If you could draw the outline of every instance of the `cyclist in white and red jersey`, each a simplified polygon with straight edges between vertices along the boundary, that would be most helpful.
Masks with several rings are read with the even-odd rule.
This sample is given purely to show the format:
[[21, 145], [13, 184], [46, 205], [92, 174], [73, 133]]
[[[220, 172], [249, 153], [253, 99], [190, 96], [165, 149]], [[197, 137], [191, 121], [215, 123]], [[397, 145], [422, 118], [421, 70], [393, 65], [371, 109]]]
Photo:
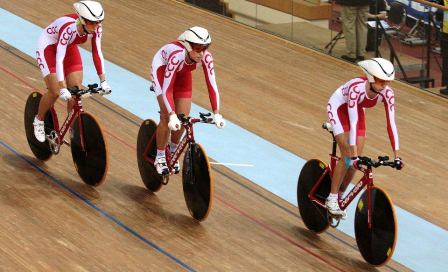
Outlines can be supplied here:
[[[157, 155], [154, 164], [159, 174], [168, 174], [168, 169], [166, 161], [165, 148], [169, 140], [170, 130], [172, 131], [171, 135], [170, 150], [174, 152], [178, 144], [183, 131], [180, 121], [176, 114], [184, 114], [188, 116], [191, 108], [192, 88], [192, 72], [198, 65], [202, 65], [206, 81], [215, 123], [218, 128], [223, 128], [225, 125], [225, 121], [219, 111], [220, 102], [218, 89], [215, 76], [214, 64], [212, 54], [207, 50], [211, 42], [211, 38], [207, 30], [201, 27], [195, 26], [187, 30], [179, 36], [177, 40], [163, 46], [155, 55], [152, 62], [151, 75], [152, 83], [151, 88], [156, 94], [160, 110], [160, 122], [157, 128], [156, 135], [157, 147]], [[175, 174], [181, 170], [178, 162], [174, 167]]]
[[386, 113], [387, 129], [390, 141], [395, 158], [397, 169], [401, 169], [404, 165], [400, 158], [398, 157], [399, 143], [398, 133], [395, 121], [395, 103], [394, 92], [388, 85], [394, 78], [395, 73], [393, 64], [387, 60], [382, 58], [374, 58], [357, 63], [368, 76], [355, 78], [347, 82], [336, 90], [331, 97], [327, 106], [327, 111], [330, 124], [331, 123], [334, 135], [341, 152], [341, 160], [339, 160], [334, 170], [332, 178], [331, 191], [326, 201], [326, 207], [331, 214], [346, 217], [345, 211], [341, 210], [338, 203], [338, 194], [342, 181], [347, 181], [353, 178], [355, 171], [358, 167], [358, 158], [361, 154], [363, 149], [366, 132], [364, 109], [373, 107], [382, 101]]
[[79, 1], [73, 5], [77, 14], [69, 14], [57, 19], [44, 29], [38, 41], [37, 56], [37, 63], [41, 71], [48, 90], [43, 96], [39, 105], [38, 113], [33, 122], [35, 136], [40, 143], [45, 141], [44, 121], [45, 114], [53, 105], [56, 101], [58, 97], [65, 101], [69, 101], [67, 109], [70, 110], [72, 106], [71, 94], [66, 88], [76, 86], [81, 87], [83, 76], [83, 69], [81, 57], [77, 45], [84, 43], [91, 39], [93, 60], [100, 80], [102, 89], [106, 94], [111, 92], [111, 88], [106, 81], [105, 76], [103, 55], [101, 50], [102, 22], [104, 18], [104, 11], [100, 3], [93, 1]]

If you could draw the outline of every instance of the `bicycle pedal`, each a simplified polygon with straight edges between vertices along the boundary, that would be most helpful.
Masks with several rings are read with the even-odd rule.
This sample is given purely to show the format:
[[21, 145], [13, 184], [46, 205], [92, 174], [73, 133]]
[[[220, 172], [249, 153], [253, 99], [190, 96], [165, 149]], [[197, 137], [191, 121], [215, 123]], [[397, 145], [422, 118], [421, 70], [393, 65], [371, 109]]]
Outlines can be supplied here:
[[169, 174], [164, 174], [166, 175], [162, 175], [162, 179], [161, 183], [164, 185], [167, 185], [169, 181]]

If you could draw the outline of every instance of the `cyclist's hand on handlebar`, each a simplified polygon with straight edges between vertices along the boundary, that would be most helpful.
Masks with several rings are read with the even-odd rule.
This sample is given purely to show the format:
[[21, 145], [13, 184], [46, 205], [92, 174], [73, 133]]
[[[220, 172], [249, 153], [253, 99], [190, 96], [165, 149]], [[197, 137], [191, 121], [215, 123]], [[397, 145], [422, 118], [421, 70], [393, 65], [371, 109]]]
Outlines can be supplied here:
[[396, 157], [394, 161], [395, 165], [395, 168], [398, 170], [400, 170], [404, 167], [404, 163], [400, 157]]
[[60, 92], [59, 98], [64, 101], [68, 101], [72, 96], [70, 92], [69, 92], [67, 88], [62, 88], [61, 87]]
[[106, 95], [111, 93], [111, 91], [112, 91], [110, 86], [107, 82], [106, 80], [102, 81], [101, 82], [101, 87], [104, 93], [105, 95], [106, 93]]
[[170, 130], [175, 131], [179, 130], [181, 128], [181, 124], [180, 121], [175, 113], [171, 114], [170, 113], [169, 119], [168, 126]]
[[354, 169], [359, 170], [361, 166], [360, 163], [360, 161], [359, 156], [355, 156], [357, 157], [351, 157], [350, 160], [350, 164]]
[[225, 120], [224, 119], [221, 114], [214, 114], [214, 119], [215, 125], [219, 128], [224, 128], [226, 124]]

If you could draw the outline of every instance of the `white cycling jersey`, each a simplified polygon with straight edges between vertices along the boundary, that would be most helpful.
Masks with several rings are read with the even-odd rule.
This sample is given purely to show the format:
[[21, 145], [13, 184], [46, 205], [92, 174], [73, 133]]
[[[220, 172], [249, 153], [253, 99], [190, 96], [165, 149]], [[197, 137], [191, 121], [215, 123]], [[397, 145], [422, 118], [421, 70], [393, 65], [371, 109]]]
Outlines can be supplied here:
[[55, 20], [47, 27], [43, 31], [38, 41], [37, 53], [37, 59], [38, 65], [41, 70], [44, 77], [51, 73], [56, 73], [57, 81], [63, 81], [66, 73], [63, 68], [67, 65], [77, 65], [82, 67], [82, 63], [79, 54], [78, 49], [72, 47], [86, 42], [87, 40], [91, 40], [93, 61], [98, 74], [104, 74], [104, 60], [101, 48], [101, 44], [102, 28], [101, 23], [97, 28], [94, 33], [81, 35], [77, 31], [78, 14], [69, 14]]
[[336, 90], [331, 97], [327, 105], [327, 110], [329, 121], [333, 127], [334, 135], [349, 131], [349, 145], [356, 145], [357, 136], [365, 131], [364, 117], [364, 109], [373, 107], [381, 101], [384, 105], [386, 114], [387, 128], [389, 137], [393, 150], [399, 150], [399, 142], [398, 133], [395, 121], [395, 100], [393, 91], [388, 85], [373, 98], [369, 98], [366, 92], [366, 88], [368, 81], [366, 77], [358, 77], [347, 82]]
[[163, 94], [163, 99], [168, 112], [174, 111], [174, 98], [191, 98], [192, 94], [192, 77], [191, 72], [196, 69], [197, 65], [202, 65], [203, 70], [208, 90], [210, 101], [213, 111], [219, 110], [220, 99], [216, 80], [212, 54], [206, 49], [200, 63], [196, 63], [188, 64], [185, 60], [187, 54], [184, 46], [180, 42], [177, 41], [164, 45], [155, 55], [152, 62], [151, 71], [152, 86], [157, 96]]

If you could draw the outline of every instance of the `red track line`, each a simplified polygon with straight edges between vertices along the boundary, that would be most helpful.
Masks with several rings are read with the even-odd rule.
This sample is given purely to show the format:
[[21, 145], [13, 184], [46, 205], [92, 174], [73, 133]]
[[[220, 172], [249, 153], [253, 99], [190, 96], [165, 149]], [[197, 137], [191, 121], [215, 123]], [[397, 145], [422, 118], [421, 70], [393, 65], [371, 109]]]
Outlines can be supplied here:
[[[339, 267], [331, 262], [325, 259], [320, 255], [315, 253], [303, 246], [299, 244], [290, 238], [278, 231], [265, 224], [251, 216], [215, 195], [215, 198], [222, 203], [232, 209], [236, 211], [240, 214], [261, 227], [280, 238], [301, 249], [307, 253], [313, 256], [332, 267], [339, 271], [345, 271]], [[37, 89], [12, 72], [1, 66], [0, 65], [0, 69], [18, 80], [24, 84], [32, 89]], [[112, 137], [126, 146], [135, 151], [136, 148], [112, 133], [105, 131]], [[63, 102], [57, 101], [61, 103]]]
[[328, 261], [318, 254], [317, 254], [313, 252], [307, 248], [299, 244], [279, 231], [278, 231], [266, 224], [246, 213], [240, 209], [231, 204], [219, 197], [215, 195], [215, 198], [230, 208], [234, 210], [255, 223], [261, 227], [279, 237], [293, 245], [312, 255], [325, 263], [339, 271], [346, 271], [333, 263], [329, 261]]
[[[0, 69], [21, 82], [32, 89], [35, 89], [42, 92], [42, 91], [38, 89], [31, 85], [27, 82], [12, 72], [1, 66], [0, 65]], [[118, 141], [132, 149], [136, 149], [134, 148], [136, 147], [129, 144], [128, 143], [117, 136], [109, 131], [106, 130], [105, 132], [114, 138]], [[63, 102], [58, 100], [57, 102], [62, 105], [66, 105]]]

